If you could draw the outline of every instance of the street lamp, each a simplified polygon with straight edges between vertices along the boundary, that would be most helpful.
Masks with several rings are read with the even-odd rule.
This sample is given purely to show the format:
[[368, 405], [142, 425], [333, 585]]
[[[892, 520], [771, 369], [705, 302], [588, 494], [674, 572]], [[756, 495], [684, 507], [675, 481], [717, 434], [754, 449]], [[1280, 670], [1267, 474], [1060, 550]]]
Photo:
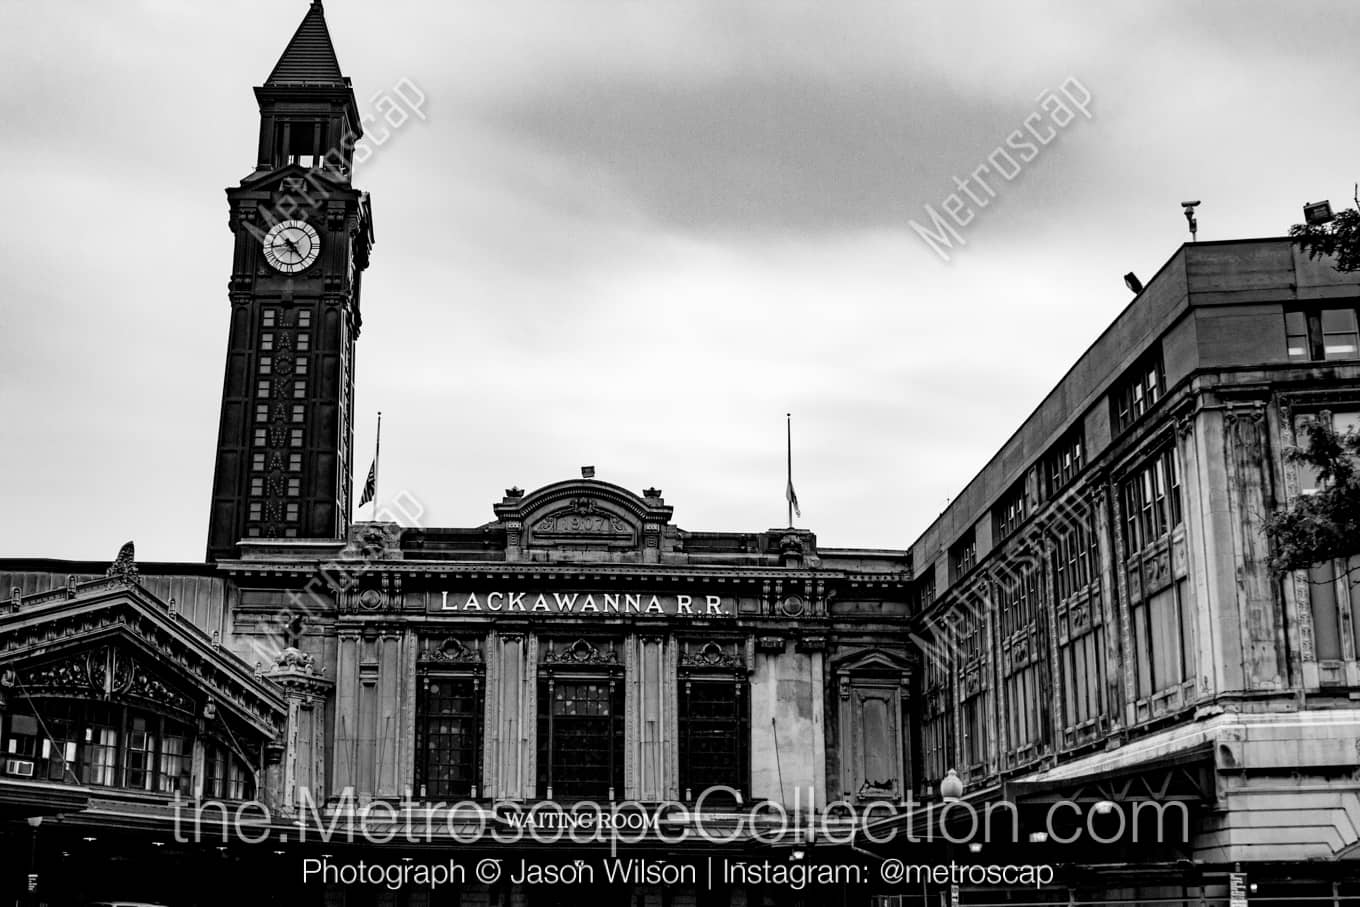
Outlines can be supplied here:
[[43, 820], [43, 815], [28, 816], [26, 820], [31, 830], [31, 845], [29, 867], [29, 871], [27, 875], [27, 891], [29, 902], [37, 904], [36, 892], [38, 883], [37, 860], [38, 838], [38, 830]]
[[964, 786], [955, 769], [949, 768], [946, 777], [940, 782], [939, 791], [942, 799], [948, 802], [959, 800], [964, 791]]

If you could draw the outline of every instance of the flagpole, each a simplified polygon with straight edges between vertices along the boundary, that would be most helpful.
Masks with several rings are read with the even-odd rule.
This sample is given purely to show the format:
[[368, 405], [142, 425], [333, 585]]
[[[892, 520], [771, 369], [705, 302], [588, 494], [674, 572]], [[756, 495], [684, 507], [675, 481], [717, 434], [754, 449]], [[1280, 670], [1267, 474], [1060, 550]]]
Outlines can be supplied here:
[[374, 480], [373, 519], [377, 521], [378, 503], [378, 487], [381, 429], [381, 423], [382, 413], [378, 410], [377, 417], [377, 429], [375, 441]]
[[793, 528], [793, 502], [791, 476], [791, 414], [786, 412], [787, 467], [787, 473], [786, 496], [788, 508], [788, 527]]

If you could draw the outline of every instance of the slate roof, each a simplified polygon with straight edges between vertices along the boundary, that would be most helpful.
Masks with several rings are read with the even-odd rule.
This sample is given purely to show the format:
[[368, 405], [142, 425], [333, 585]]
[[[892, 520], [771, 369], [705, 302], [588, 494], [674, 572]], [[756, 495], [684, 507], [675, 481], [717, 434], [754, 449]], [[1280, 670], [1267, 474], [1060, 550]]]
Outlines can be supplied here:
[[304, 84], [346, 85], [324, 17], [324, 10], [320, 0], [313, 0], [302, 21], [266, 81], [266, 86], [278, 86]]

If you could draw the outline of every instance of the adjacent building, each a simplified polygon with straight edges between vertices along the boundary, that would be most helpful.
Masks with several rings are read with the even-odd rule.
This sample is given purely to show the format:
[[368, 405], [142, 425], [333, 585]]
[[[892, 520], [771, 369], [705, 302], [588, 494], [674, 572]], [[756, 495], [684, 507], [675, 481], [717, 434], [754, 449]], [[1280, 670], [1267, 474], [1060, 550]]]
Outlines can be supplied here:
[[[1311, 424], [1324, 420], [1342, 428], [1360, 423], [1359, 279], [1306, 256], [1283, 239], [1186, 244], [1170, 259], [913, 546], [912, 627], [924, 655], [910, 723], [919, 755], [918, 792], [927, 799], [961, 783], [969, 804], [1016, 803], [1023, 818], [1017, 855], [1069, 864], [1073, 898], [1187, 903], [1226, 899], [1232, 872], [1242, 871], [1253, 902], [1356, 897], [1360, 850], [1359, 578], [1356, 558], [1280, 578], [1269, 570], [1265, 517], [1317, 487], [1317, 476], [1284, 456]], [[1130, 819], [1140, 803], [1177, 806], [1162, 843]], [[984, 903], [998, 894], [963, 891], [963, 902]], [[1122, 834], [1111, 815], [1131, 817]], [[978, 861], [998, 853], [985, 844]]]

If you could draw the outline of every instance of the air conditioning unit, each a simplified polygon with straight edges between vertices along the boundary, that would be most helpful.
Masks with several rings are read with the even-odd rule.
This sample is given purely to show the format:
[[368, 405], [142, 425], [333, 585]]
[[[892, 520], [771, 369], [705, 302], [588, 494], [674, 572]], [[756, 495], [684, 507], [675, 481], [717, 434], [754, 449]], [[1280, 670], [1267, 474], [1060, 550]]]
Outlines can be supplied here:
[[34, 773], [34, 762], [30, 760], [12, 759], [5, 760], [5, 770], [6, 774], [26, 777], [33, 777]]

